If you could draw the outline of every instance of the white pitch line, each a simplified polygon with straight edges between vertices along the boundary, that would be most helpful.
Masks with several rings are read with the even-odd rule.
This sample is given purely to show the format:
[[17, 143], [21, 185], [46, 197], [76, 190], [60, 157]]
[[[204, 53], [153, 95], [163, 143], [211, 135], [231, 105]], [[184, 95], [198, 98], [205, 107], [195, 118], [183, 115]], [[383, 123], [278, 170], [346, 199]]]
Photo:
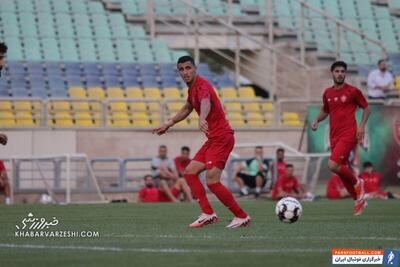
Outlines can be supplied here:
[[304, 249], [300, 248], [286, 249], [222, 249], [218, 250], [212, 249], [191, 249], [169, 248], [126, 248], [117, 247], [79, 246], [50, 246], [44, 245], [22, 244], [0, 243], [0, 248], [23, 249], [33, 249], [56, 250], [76, 250], [97, 251], [120, 252], [130, 252], [153, 253], [165, 253], [169, 254], [190, 253], [222, 253], [226, 254], [247, 253], [271, 253], [269, 254], [278, 253], [322, 253], [329, 252], [329, 249], [318, 249], [320, 248], [312, 249]]
[[127, 234], [123, 235], [113, 234], [107, 234], [105, 235], [101, 235], [101, 237], [132, 238], [154, 238], [177, 239], [212, 239], [217, 240], [215, 239], [226, 240], [238, 239], [255, 240], [297, 240], [295, 239], [302, 240], [372, 240], [395, 241], [400, 241], [400, 238], [392, 237], [379, 237], [375, 236], [365, 237], [340, 237], [334, 236], [336, 237], [322, 236], [304, 236], [282, 237], [260, 236], [251, 236], [229, 237], [231, 238], [223, 237], [219, 237], [207, 235], [198, 236], [192, 235], [149, 235]]

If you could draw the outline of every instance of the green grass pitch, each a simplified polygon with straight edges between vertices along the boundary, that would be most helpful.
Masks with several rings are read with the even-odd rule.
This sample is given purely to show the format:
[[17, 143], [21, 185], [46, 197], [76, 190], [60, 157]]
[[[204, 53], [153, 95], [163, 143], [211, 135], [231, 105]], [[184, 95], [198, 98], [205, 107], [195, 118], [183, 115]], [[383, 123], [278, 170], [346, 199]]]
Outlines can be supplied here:
[[[0, 205], [0, 266], [116, 266], [183, 266], [187, 267], [204, 266], [230, 267], [235, 266], [331, 266], [331, 248], [383, 249], [387, 248], [400, 249], [400, 200], [371, 200], [363, 215], [357, 218], [352, 215], [352, 200], [303, 202], [303, 214], [299, 221], [293, 224], [285, 224], [279, 221], [274, 213], [275, 202], [263, 200], [249, 200], [240, 202], [244, 209], [249, 212], [253, 219], [253, 224], [250, 228], [234, 229], [224, 229], [232, 217], [228, 210], [218, 203], [212, 202], [220, 218], [217, 224], [198, 229], [190, 229], [186, 226], [200, 214], [196, 204], [114, 204], [82, 205], [18, 205], [10, 206]], [[16, 226], [31, 212], [37, 217], [44, 217], [49, 220], [56, 216], [60, 223], [49, 230], [71, 230], [75, 231], [88, 230], [99, 232], [99, 237], [91, 238], [71, 238], [15, 237]]]

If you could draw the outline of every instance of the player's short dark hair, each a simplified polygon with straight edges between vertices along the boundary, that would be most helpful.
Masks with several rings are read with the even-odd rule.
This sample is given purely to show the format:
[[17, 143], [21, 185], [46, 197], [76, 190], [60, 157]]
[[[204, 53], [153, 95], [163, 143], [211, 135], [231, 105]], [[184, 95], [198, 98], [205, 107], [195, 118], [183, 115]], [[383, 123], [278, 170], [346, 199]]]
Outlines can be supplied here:
[[8, 49], [7, 45], [3, 42], [0, 42], [0, 54], [6, 54]]
[[190, 148], [187, 146], [183, 146], [182, 148], [181, 146], [181, 151], [185, 151], [190, 152]]
[[276, 151], [276, 153], [281, 152], [285, 153], [284, 152], [286, 151], [282, 148], [278, 148]]
[[364, 162], [363, 167], [364, 168], [372, 167], [373, 166], [371, 162], [367, 161], [368, 162]]
[[261, 146], [256, 146], [255, 149], [263, 149], [263, 147]]
[[382, 64], [380, 63], [387, 61], [385, 59], [382, 59], [378, 60], [377, 66], [378, 65]]
[[153, 176], [149, 174], [146, 174], [143, 178], [143, 180], [147, 180], [145, 179], [149, 177], [153, 178]]
[[335, 61], [331, 66], [330, 70], [332, 71], [330, 72], [335, 71], [333, 70], [337, 67], [343, 67], [346, 71], [347, 69], [347, 64], [343, 61]]
[[160, 150], [162, 148], [167, 149], [167, 146], [165, 145], [160, 145], [159, 148]]
[[294, 165], [292, 164], [286, 164], [286, 168], [285, 166], [286, 170], [288, 168], [294, 168]]
[[178, 59], [177, 64], [188, 62], [188, 61], [192, 63], [194, 67], [195, 65], [196, 67], [193, 57], [192, 57], [188, 55], [184, 55], [186, 56], [182, 56]]

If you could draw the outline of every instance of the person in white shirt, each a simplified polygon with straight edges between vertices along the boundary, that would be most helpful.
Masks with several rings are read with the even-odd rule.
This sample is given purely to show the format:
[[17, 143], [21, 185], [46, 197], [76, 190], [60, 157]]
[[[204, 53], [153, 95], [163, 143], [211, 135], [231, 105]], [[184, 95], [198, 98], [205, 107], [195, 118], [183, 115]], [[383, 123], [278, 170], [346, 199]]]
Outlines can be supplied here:
[[378, 69], [373, 70], [369, 73], [367, 82], [368, 90], [368, 97], [371, 99], [382, 99], [386, 98], [386, 93], [391, 90], [393, 89], [393, 76], [388, 70], [387, 72], [386, 64], [386, 60], [382, 59], [378, 61]]

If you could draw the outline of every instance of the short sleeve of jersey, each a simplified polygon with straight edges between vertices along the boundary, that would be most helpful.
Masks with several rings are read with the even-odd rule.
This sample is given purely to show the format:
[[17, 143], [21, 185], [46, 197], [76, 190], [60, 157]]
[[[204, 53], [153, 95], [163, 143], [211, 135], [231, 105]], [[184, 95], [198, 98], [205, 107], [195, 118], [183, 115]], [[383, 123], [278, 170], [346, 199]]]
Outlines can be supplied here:
[[204, 99], [208, 99], [210, 98], [210, 94], [209, 90], [210, 90], [209, 86], [202, 84], [198, 87], [198, 100], [200, 101]]
[[368, 107], [368, 104], [365, 98], [359, 89], [355, 89], [354, 94], [355, 98], [354, 98], [356, 103], [357, 103], [358, 106], [364, 109]]
[[327, 99], [326, 95], [326, 91], [323, 95], [323, 107], [322, 107], [324, 112], [327, 113], [329, 113], [329, 108]]

